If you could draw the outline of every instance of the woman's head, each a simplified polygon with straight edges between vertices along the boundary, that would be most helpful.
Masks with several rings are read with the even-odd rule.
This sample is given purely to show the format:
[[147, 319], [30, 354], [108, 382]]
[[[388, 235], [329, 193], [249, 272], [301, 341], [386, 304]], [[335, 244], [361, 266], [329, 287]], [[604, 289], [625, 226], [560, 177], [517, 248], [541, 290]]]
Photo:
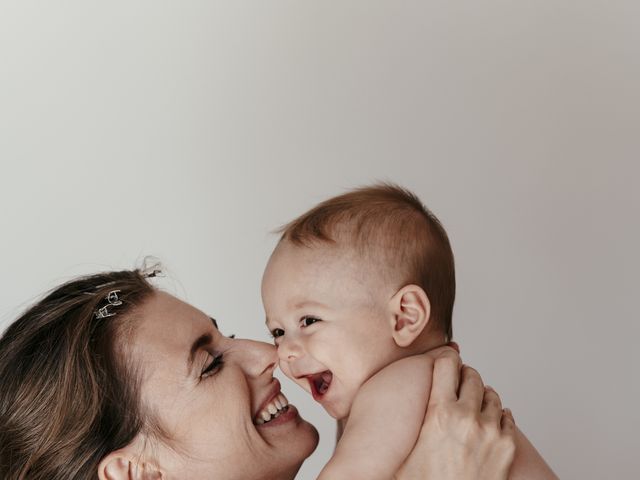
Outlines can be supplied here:
[[274, 348], [263, 343], [232, 339], [221, 335], [214, 320], [189, 305], [154, 288], [139, 271], [124, 271], [91, 276], [67, 283], [37, 303], [8, 328], [0, 340], [0, 477], [8, 479], [144, 478], [284, 478], [291, 476], [315, 447], [318, 437], [313, 427], [290, 413], [289, 420], [256, 425], [256, 414], [279, 388], [272, 375], [276, 360]]
[[[129, 327], [136, 308], [152, 295], [154, 289], [138, 271], [125, 271], [91, 276], [70, 282], [56, 289], [26, 312], [5, 331], [0, 341], [0, 477], [10, 479], [91, 478], [100, 459], [108, 452], [130, 442], [145, 426], [145, 417], [137, 400], [138, 393], [132, 366], [120, 353], [123, 346], [119, 340]], [[117, 316], [97, 318], [96, 312], [107, 305], [106, 296], [117, 289], [120, 302]]]

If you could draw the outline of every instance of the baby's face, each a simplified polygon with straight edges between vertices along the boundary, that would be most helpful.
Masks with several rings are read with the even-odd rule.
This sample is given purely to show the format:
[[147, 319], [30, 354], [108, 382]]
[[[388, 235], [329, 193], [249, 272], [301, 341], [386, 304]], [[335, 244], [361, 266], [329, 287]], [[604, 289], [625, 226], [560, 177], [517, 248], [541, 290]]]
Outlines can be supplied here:
[[354, 256], [330, 246], [300, 247], [284, 242], [277, 247], [266, 268], [262, 284], [262, 295], [266, 316], [267, 327], [274, 337], [282, 371], [311, 394], [332, 417], [339, 419], [348, 416], [354, 398], [361, 385], [371, 376], [391, 361], [395, 346], [391, 333], [393, 328], [387, 306], [391, 294], [387, 291], [373, 268]]

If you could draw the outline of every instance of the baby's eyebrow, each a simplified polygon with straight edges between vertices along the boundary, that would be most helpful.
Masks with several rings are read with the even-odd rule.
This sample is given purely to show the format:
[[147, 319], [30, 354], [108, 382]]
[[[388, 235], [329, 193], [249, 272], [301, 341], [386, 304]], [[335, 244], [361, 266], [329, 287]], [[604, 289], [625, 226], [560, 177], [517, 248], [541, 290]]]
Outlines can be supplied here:
[[312, 300], [303, 300], [294, 304], [293, 306], [295, 310], [301, 309], [305, 307], [327, 308], [328, 307], [324, 304], [320, 302]]

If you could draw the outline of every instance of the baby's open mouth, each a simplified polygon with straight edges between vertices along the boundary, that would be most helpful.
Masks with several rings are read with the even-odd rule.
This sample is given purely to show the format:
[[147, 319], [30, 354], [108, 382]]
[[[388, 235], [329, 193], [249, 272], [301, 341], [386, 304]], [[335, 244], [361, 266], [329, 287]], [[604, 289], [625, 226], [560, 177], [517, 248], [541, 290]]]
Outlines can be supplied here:
[[333, 376], [331, 371], [328, 370], [326, 371], [310, 375], [307, 377], [309, 381], [311, 387], [312, 393], [314, 397], [320, 397], [324, 395], [328, 390], [330, 386]]

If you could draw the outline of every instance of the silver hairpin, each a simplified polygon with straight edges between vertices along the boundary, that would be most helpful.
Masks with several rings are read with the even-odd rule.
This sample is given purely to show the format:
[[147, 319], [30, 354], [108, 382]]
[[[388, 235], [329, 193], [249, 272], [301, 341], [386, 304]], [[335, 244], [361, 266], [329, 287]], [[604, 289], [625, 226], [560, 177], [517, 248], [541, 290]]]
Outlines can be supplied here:
[[140, 272], [143, 277], [148, 279], [150, 278], [165, 277], [161, 262], [156, 257], [150, 256], [146, 256], [143, 261]]
[[149, 278], [164, 277], [164, 273], [161, 269], [157, 268], [153, 270], [143, 273], [143, 277], [145, 278]]
[[107, 300], [108, 304], [102, 307], [95, 312], [96, 319], [101, 319], [114, 316], [117, 314], [114, 312], [110, 312], [108, 307], [114, 307], [122, 305], [123, 302], [119, 299], [118, 294], [122, 290], [114, 290], [109, 292], [105, 299]]

